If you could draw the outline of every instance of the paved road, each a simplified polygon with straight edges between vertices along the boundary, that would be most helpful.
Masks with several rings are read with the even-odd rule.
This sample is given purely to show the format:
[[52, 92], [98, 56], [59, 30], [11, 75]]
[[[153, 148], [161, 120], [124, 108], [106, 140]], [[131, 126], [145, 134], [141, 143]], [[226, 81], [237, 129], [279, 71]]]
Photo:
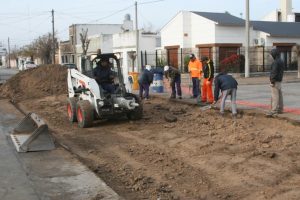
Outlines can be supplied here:
[[12, 68], [8, 69], [4, 67], [0, 67], [0, 83], [3, 83], [4, 82], [12, 76], [19, 72], [18, 69], [14, 68]]
[[[271, 95], [270, 86], [268, 85], [240, 85], [238, 88], [238, 96], [239, 104], [252, 107], [268, 108], [270, 104], [270, 99]], [[300, 100], [299, 102], [300, 96], [300, 83], [284, 83], [283, 85], [282, 83], [284, 101], [285, 109], [286, 112], [289, 112], [300, 115]]]
[[110, 200], [120, 199], [118, 195], [99, 178], [67, 151], [61, 148], [52, 151], [23, 153], [17, 153], [13, 145], [8, 136], [18, 122], [23, 116], [10, 104], [5, 100], [0, 100], [0, 200], [23, 200], [54, 199], [77, 200], [93, 199], [97, 194], [99, 198]]

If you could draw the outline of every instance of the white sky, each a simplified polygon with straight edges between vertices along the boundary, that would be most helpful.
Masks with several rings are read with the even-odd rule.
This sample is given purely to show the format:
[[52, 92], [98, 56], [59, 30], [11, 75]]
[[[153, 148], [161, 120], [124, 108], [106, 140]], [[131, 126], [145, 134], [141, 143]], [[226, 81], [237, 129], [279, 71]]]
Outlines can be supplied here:
[[[7, 44], [7, 38], [10, 37], [12, 47], [16, 46], [19, 47], [23, 45], [28, 44], [34, 39], [41, 35], [52, 31], [51, 22], [51, 10], [55, 9], [55, 30], [57, 31], [59, 39], [64, 40], [68, 40], [68, 29], [69, 25], [79, 23], [113, 23], [118, 24], [122, 22], [126, 13], [130, 13], [133, 20], [134, 18], [134, 0], [0, 0], [0, 41], [5, 47]], [[240, 17], [242, 12], [244, 18], [245, 8], [245, 0], [154, 0], [138, 0], [139, 28], [147, 28], [152, 27], [153, 31], [159, 30], [164, 25], [181, 10], [214, 12], [223, 12], [227, 11], [236, 16]], [[279, 7], [279, 0], [250, 0], [250, 16], [251, 20], [258, 20]], [[293, 7], [295, 12], [300, 12], [300, 0], [293, 0]]]

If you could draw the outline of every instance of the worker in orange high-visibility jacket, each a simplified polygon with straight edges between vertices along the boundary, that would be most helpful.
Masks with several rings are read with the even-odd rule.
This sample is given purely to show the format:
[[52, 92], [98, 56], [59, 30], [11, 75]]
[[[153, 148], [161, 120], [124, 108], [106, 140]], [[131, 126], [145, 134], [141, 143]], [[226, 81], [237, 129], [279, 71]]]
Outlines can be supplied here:
[[202, 63], [196, 58], [194, 54], [190, 54], [190, 62], [189, 60], [188, 70], [192, 79], [193, 90], [193, 94], [192, 98], [196, 98], [201, 95], [200, 86], [200, 80], [202, 72]]
[[213, 63], [208, 57], [204, 56], [203, 58], [202, 56], [203, 74], [203, 78], [204, 76], [202, 87], [202, 102], [207, 103], [213, 103], [214, 100], [212, 88], [212, 85], [214, 77], [214, 67]]

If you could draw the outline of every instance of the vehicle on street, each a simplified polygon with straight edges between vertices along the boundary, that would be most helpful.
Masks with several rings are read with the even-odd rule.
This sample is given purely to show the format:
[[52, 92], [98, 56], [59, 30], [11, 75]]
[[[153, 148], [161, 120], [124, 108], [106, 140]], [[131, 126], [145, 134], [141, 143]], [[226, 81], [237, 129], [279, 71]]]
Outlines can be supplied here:
[[32, 61], [25, 61], [24, 66], [25, 71], [27, 69], [29, 69], [37, 67], [37, 65]]
[[76, 64], [72, 63], [63, 63], [62, 66], [64, 66], [68, 68], [69, 69], [77, 69], [77, 68]]

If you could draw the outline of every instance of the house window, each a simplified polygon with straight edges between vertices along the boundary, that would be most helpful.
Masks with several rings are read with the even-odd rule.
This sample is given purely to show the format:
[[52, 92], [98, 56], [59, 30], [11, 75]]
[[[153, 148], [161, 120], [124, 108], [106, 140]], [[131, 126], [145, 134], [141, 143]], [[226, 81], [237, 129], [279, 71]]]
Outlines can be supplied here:
[[61, 56], [61, 62], [64, 63], [65, 63], [64, 60], [64, 56]]
[[277, 49], [280, 51], [280, 55], [281, 59], [284, 63], [285, 70], [293, 70], [297, 69], [297, 68], [293, 62], [292, 64], [292, 56], [291, 54], [292, 50], [292, 46], [280, 46], [278, 47], [277, 45]]
[[75, 63], [75, 57], [76, 56], [72, 55], [72, 63]]
[[65, 62], [68, 63], [68, 56], [66, 54], [65, 58]]

